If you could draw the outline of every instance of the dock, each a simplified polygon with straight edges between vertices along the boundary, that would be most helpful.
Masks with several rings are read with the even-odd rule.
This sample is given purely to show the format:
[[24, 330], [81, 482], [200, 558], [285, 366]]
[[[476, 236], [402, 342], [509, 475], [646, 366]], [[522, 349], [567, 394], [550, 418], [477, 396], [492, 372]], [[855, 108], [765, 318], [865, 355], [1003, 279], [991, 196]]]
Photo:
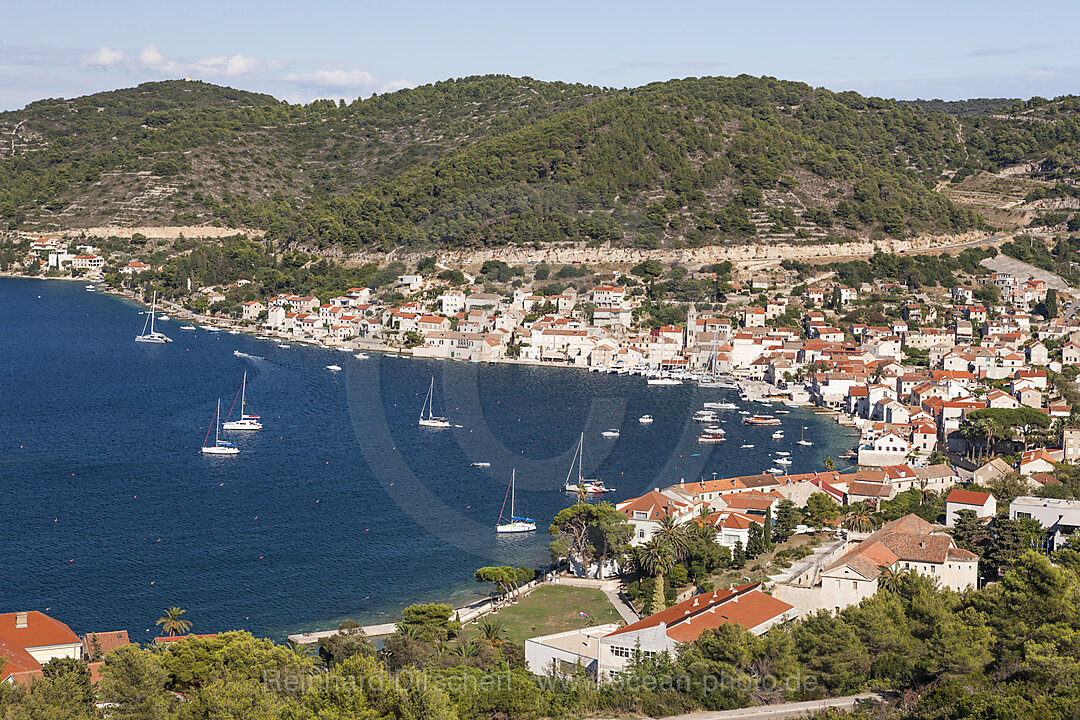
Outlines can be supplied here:
[[[338, 634], [339, 630], [334, 630], [318, 631], [293, 634], [288, 636], [288, 641], [298, 644], [316, 644], [320, 639], [330, 637]], [[363, 626], [360, 628], [368, 638], [372, 638], [389, 636], [396, 632], [396, 623], [386, 623], [377, 625]]]

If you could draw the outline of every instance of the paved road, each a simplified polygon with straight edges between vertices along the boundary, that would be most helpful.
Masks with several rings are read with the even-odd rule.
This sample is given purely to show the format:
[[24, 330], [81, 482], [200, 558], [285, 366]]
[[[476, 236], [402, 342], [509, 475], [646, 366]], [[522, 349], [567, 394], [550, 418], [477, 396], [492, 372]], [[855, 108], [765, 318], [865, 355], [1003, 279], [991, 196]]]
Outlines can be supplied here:
[[760, 706], [724, 711], [695, 713], [667, 718], [663, 720], [776, 720], [787, 718], [803, 717], [825, 709], [833, 708], [851, 710], [859, 700], [870, 700], [885, 702], [887, 698], [877, 693], [864, 693], [862, 694], [814, 701], [796, 702], [765, 706]]

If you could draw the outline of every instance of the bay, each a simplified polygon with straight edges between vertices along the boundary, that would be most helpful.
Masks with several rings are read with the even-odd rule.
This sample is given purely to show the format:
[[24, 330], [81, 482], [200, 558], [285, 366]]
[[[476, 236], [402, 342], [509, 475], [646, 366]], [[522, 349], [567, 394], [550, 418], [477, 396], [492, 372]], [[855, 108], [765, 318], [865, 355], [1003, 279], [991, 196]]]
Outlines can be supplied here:
[[[834, 422], [800, 409], [781, 416], [787, 440], [771, 440], [773, 428], [745, 427], [736, 411], [718, 411], [730, 439], [721, 445], [699, 446], [691, 416], [704, 400], [738, 400], [731, 390], [647, 386], [643, 378], [520, 365], [481, 365], [377, 355], [361, 361], [346, 353], [203, 330], [181, 331], [178, 321], [158, 324], [175, 342], [159, 346], [133, 343], [143, 324], [142, 306], [114, 296], [85, 292], [82, 283], [0, 278], [0, 545], [7, 562], [0, 580], [0, 611], [46, 609], [78, 632], [128, 629], [136, 641], [157, 636], [154, 622], [168, 605], [184, 607], [196, 633], [240, 629], [279, 639], [292, 632], [332, 627], [345, 618], [384, 623], [413, 601], [465, 601], [488, 589], [471, 581], [475, 568], [498, 563], [537, 567], [549, 561], [547, 526], [557, 512], [575, 500], [561, 491], [580, 432], [585, 436], [585, 473], [616, 488], [612, 501], [678, 482], [757, 473], [770, 466], [775, 449], [791, 452], [791, 473], [820, 470], [825, 456], [837, 457], [854, 442]], [[219, 397], [227, 414], [247, 370], [249, 410], [263, 416], [262, 432], [228, 435], [242, 450], [237, 457], [210, 457], [199, 454]], [[498, 537], [494, 531], [512, 469], [517, 469], [517, 512], [537, 519], [536, 534]], [[435, 407], [456, 425], [447, 431], [418, 428], [415, 423], [431, 378], [435, 381]], [[608, 427], [622, 430], [617, 441], [600, 437]], [[812, 448], [795, 444], [803, 425]], [[636, 422], [643, 413], [655, 416], [651, 426]], [[469, 467], [472, 461], [491, 462], [491, 468]]]

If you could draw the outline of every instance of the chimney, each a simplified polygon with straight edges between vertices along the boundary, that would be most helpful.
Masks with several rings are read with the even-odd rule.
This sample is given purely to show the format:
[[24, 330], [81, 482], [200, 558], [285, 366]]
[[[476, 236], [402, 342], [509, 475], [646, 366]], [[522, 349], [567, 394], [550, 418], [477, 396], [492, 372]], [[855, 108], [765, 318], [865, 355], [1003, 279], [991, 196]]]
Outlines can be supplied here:
[[15, 624], [15, 628], [18, 629], [26, 628], [28, 625], [28, 612], [23, 611], [16, 613]]

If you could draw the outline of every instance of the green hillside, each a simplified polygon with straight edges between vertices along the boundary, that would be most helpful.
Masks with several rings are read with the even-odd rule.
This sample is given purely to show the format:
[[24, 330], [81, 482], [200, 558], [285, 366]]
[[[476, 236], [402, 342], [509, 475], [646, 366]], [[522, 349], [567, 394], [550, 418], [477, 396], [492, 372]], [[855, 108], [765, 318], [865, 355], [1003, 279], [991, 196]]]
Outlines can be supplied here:
[[[344, 104], [321, 100], [304, 106], [200, 82], [168, 81], [68, 100], [42, 100], [0, 118], [0, 228], [41, 230], [108, 225], [222, 225], [263, 229], [277, 241], [312, 248], [374, 249], [490, 246], [573, 241], [644, 247], [838, 239], [850, 236], [906, 236], [1027, 222], [1022, 203], [1068, 196], [1078, 167], [1079, 99], [902, 102], [822, 90], [799, 83], [752, 77], [684, 79], [621, 90], [487, 75], [448, 81]], [[1000, 171], [1025, 163], [1022, 173]]]

